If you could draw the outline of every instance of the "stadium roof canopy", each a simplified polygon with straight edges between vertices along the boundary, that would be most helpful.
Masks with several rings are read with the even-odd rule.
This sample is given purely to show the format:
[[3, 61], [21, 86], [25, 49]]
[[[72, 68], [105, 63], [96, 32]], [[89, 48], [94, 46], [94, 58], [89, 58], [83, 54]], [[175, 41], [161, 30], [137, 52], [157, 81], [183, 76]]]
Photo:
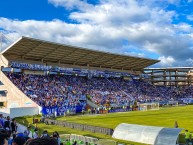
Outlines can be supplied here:
[[131, 56], [110, 53], [98, 51], [67, 45], [56, 43], [41, 40], [27, 37], [22, 37], [19, 39], [14, 43], [2, 52], [3, 56], [9, 61], [14, 61], [31, 62], [35, 62], [44, 63], [48, 65], [54, 65], [63, 66], [87, 68], [98, 68], [122, 70], [141, 70], [146, 67], [156, 63], [160, 60], [156, 60]]

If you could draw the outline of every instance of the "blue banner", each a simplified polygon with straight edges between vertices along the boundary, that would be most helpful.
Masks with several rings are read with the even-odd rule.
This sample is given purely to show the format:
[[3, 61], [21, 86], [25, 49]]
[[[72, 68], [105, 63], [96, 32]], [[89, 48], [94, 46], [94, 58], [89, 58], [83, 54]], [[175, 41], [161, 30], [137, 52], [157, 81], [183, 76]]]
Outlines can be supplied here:
[[76, 113], [78, 113], [82, 112], [83, 106], [76, 106]]
[[[57, 116], [61, 115], [61, 110], [57, 108], [59, 107], [56, 106], [52, 107], [47, 106], [49, 107], [42, 107], [42, 111], [41, 111], [43, 115], [48, 115], [57, 113]], [[63, 107], [63, 112], [67, 112], [67, 110], [72, 111], [76, 113], [78, 113], [82, 112], [83, 106], [80, 105], [75, 107], [67, 106]]]
[[58, 115], [58, 107], [54, 106], [56, 107], [42, 107], [42, 114], [45, 115], [52, 114], [56, 112], [57, 112]]
[[109, 110], [108, 113], [121, 112], [126, 112], [130, 110], [128, 109], [112, 109], [114, 110]]

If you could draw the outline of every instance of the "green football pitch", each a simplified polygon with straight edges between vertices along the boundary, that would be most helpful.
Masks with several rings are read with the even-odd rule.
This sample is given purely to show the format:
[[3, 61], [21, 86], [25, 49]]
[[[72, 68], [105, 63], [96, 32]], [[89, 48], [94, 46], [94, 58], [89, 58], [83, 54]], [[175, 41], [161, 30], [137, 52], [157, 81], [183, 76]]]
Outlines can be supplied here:
[[[191, 132], [193, 132], [193, 106], [177, 106], [179, 107], [161, 108], [159, 109], [161, 110], [145, 111], [138, 111], [128, 112], [118, 113], [114, 113], [95, 115], [83, 115], [73, 116], [61, 117], [57, 118], [57, 120], [61, 120], [78, 123], [91, 125], [104, 127], [113, 128], [113, 129], [118, 125], [121, 123], [135, 124], [144, 125], [154, 126], [167, 127], [174, 127], [174, 122], [177, 121], [179, 128], [186, 129], [187, 129]], [[38, 127], [42, 130], [48, 130], [48, 132], [58, 131], [61, 134], [76, 134], [95, 137], [97, 138], [110, 139], [114, 139], [111, 136], [84, 131], [67, 128], [58, 126], [51, 125], [47, 125], [40, 123], [39, 122]], [[27, 125], [32, 122], [32, 117], [19, 117], [21, 118], [17, 118], [17, 121], [25, 125]], [[131, 143], [132, 142], [120, 141], [121, 142], [127, 144]], [[135, 145], [141, 145], [138, 143], [132, 143]]]

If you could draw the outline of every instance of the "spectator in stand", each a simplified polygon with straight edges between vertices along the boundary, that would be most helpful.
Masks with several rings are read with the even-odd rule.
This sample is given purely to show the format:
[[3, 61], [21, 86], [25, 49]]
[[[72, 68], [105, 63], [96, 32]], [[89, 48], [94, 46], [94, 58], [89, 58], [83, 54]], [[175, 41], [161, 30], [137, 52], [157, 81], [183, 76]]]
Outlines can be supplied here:
[[28, 126], [26, 130], [24, 132], [24, 137], [26, 140], [29, 139], [30, 131], [30, 126]]
[[55, 138], [57, 140], [58, 144], [59, 145], [60, 145], [61, 141], [59, 134], [56, 130], [54, 133], [53, 131], [53, 138]]
[[4, 122], [5, 120], [2, 114], [0, 114], [0, 127], [4, 127]]
[[27, 141], [25, 144], [26, 145], [58, 145], [58, 144], [55, 138], [35, 138], [37, 139], [32, 139]]
[[8, 139], [10, 136], [8, 132], [4, 130], [1, 130], [0, 133], [0, 145], [8, 145]]
[[32, 135], [33, 138], [35, 139], [39, 137], [38, 133], [38, 129], [36, 128], [35, 127], [34, 132]]
[[26, 141], [24, 137], [19, 136], [17, 137], [13, 140], [12, 145], [24, 145]]
[[191, 133], [187, 130], [185, 130], [185, 139], [186, 145], [190, 145], [188, 144], [191, 143]]
[[41, 136], [41, 138], [50, 138], [50, 135], [49, 137], [48, 133], [46, 129], [45, 132], [44, 130]]
[[16, 138], [16, 134], [12, 134], [12, 139], [11, 137], [8, 141], [8, 145], [12, 145], [13, 140]]
[[4, 123], [4, 129], [8, 131], [10, 131], [11, 127], [10, 118], [8, 115]]
[[77, 141], [75, 139], [72, 145], [77, 145]]
[[4, 128], [0, 123], [0, 131], [4, 130]]
[[11, 131], [12, 133], [16, 133], [17, 131], [17, 127], [16, 120], [14, 119], [12, 119], [11, 126]]

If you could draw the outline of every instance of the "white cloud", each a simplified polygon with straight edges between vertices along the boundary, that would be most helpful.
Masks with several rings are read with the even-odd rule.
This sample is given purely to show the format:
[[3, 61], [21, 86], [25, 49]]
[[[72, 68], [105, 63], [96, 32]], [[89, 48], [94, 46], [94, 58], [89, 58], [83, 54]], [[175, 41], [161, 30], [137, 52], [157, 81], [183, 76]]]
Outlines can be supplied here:
[[193, 21], [193, 15], [187, 15], [187, 19], [191, 21]]
[[1, 31], [0, 34], [0, 44], [1, 42], [0, 47], [0, 52], [4, 50], [7, 46], [11, 44], [15, 41], [18, 40], [16, 39], [20, 37], [20, 36], [17, 32], [13, 32], [9, 31], [10, 32], [5, 31]]
[[183, 32], [188, 33], [192, 32], [193, 29], [191, 25], [186, 23], [180, 23], [176, 25], [173, 25], [176, 30], [174, 31], [181, 33], [185, 33]]
[[[7, 19], [8, 18], [0, 18], [0, 27], [8, 31], [12, 31], [17, 34], [15, 37], [23, 35], [47, 40], [95, 49], [100, 50], [108, 51], [116, 53], [129, 54], [137, 56], [148, 56], [149, 53], [153, 53], [157, 55], [161, 61], [160, 65], [168, 65], [168, 66], [180, 64], [185, 65], [185, 64], [179, 62], [184, 62], [192, 57], [193, 52], [192, 48], [193, 44], [191, 44], [193, 37], [193, 31], [192, 26], [185, 23], [176, 24], [172, 24], [173, 19], [177, 14], [173, 11], [167, 11], [156, 5], [152, 6], [151, 1], [145, 0], [141, 1], [133, 0], [104, 0], [96, 5], [89, 4], [85, 1], [77, 0], [50, 0], [48, 1], [56, 6], [61, 6], [70, 9], [78, 9], [78, 11], [70, 13], [69, 19], [70, 18], [80, 23], [77, 24], [68, 23], [60, 20], [44, 21], [28, 20], [24, 21]], [[169, 3], [177, 4], [179, 0], [170, 0]], [[135, 50], [131, 49], [135, 46]]]
[[158, 58], [161, 62], [160, 61], [161, 66], [172, 66], [175, 61], [173, 57], [172, 56], [164, 57], [166, 56], [162, 56]]
[[82, 10], [87, 9], [92, 7], [92, 5], [87, 3], [86, 1], [78, 0], [48, 0], [49, 3], [53, 4], [57, 7], [61, 6], [71, 10], [74, 9], [80, 9]]
[[191, 66], [192, 68], [193, 64], [193, 59], [191, 58], [190, 58], [186, 60], [186, 64], [187, 66]]
[[125, 1], [125, 3], [122, 3], [122, 1], [118, 1], [116, 0], [114, 1], [95, 6], [93, 9], [89, 9], [85, 10], [82, 12], [75, 12], [70, 15], [70, 18], [83, 23], [88, 23], [106, 26], [113, 25], [123, 25], [136, 22], [140, 22], [147, 21], [149, 17], [148, 14], [148, 8], [144, 6], [142, 7], [138, 6], [136, 2], [132, 0], [130, 1]]

